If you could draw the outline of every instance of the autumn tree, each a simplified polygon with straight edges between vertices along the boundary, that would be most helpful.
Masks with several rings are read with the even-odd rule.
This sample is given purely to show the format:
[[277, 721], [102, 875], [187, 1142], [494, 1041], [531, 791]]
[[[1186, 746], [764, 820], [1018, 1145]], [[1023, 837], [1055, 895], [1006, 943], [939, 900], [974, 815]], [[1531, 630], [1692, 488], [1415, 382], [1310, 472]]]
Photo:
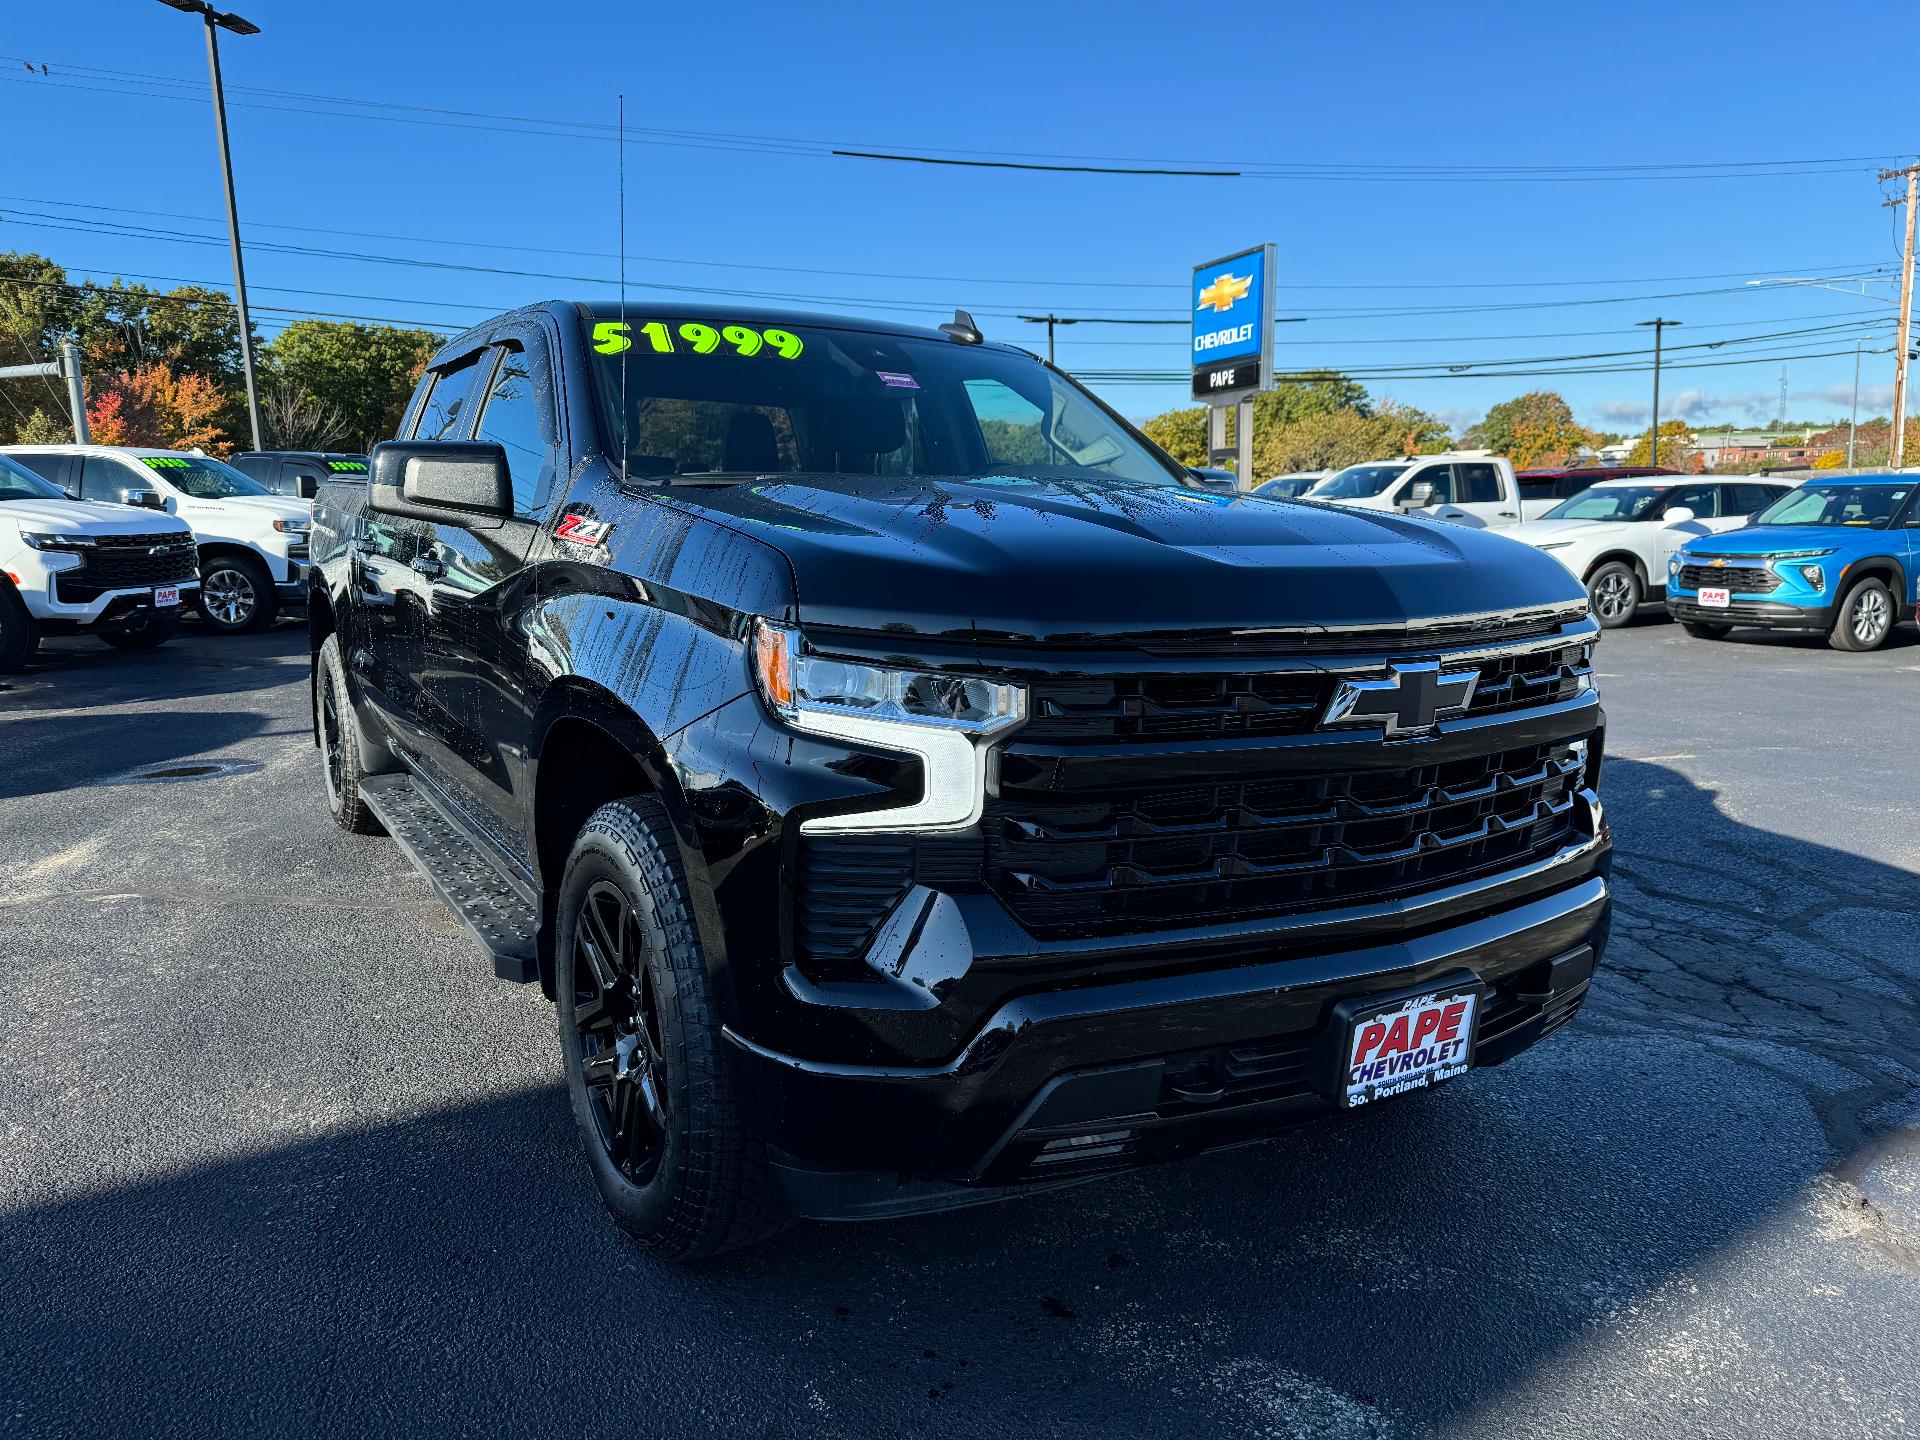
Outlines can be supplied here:
[[1589, 432], [1570, 421], [1524, 419], [1513, 427], [1505, 454], [1519, 470], [1568, 466], [1592, 441]]
[[89, 427], [96, 443], [155, 447], [164, 449], [224, 451], [227, 437], [218, 420], [224, 397], [204, 375], [177, 371], [166, 361], [153, 361], [123, 374], [108, 377], [93, 387], [88, 406]]
[[1602, 437], [1578, 424], [1566, 400], [1555, 391], [1534, 391], [1490, 407], [1484, 419], [1462, 436], [1462, 444], [1508, 457], [1518, 469], [1562, 466], [1573, 462], [1582, 451], [1602, 444]]
[[[1660, 446], [1660, 463], [1662, 467], [1683, 472], [1693, 453], [1691, 431], [1686, 422], [1678, 419], [1664, 422], [1659, 426]], [[1647, 466], [1652, 464], [1652, 433], [1650, 429], [1637, 439], [1625, 462], [1629, 466]]]

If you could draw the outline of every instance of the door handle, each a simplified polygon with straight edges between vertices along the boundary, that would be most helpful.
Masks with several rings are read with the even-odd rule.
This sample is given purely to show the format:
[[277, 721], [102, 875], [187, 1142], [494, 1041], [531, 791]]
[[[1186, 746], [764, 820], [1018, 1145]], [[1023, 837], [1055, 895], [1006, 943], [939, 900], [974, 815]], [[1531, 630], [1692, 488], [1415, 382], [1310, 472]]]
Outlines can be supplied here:
[[438, 559], [430, 555], [417, 555], [409, 562], [411, 569], [426, 578], [437, 578], [445, 574], [445, 565]]
[[1502, 511], [1498, 512], [1499, 518], [1517, 518], [1516, 512], [1508, 511]]

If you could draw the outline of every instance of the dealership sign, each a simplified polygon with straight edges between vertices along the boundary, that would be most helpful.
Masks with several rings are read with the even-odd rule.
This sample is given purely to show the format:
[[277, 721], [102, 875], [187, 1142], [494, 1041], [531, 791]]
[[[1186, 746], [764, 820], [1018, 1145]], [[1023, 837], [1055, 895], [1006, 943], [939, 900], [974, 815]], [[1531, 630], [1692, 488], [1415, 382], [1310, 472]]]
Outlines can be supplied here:
[[1227, 403], [1272, 386], [1275, 254], [1274, 245], [1268, 244], [1195, 267], [1193, 272], [1191, 356], [1194, 398], [1216, 403]]

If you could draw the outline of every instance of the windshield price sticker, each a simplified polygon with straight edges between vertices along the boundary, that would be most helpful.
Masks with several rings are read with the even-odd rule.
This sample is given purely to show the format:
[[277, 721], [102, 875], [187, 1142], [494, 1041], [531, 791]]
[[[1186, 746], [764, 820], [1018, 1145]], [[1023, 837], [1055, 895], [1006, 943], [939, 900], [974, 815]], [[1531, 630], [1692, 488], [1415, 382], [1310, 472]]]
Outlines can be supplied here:
[[191, 468], [191, 462], [183, 458], [170, 456], [146, 456], [141, 458], [144, 464], [152, 468]]
[[632, 348], [636, 331], [654, 354], [691, 353], [701, 355], [719, 353], [724, 345], [730, 353], [745, 357], [764, 353], [788, 360], [800, 357], [804, 347], [800, 336], [778, 328], [759, 329], [737, 324], [716, 327], [698, 322], [681, 322], [676, 328], [659, 321], [636, 322], [602, 321], [594, 324], [592, 335], [595, 352], [605, 355], [620, 354]]

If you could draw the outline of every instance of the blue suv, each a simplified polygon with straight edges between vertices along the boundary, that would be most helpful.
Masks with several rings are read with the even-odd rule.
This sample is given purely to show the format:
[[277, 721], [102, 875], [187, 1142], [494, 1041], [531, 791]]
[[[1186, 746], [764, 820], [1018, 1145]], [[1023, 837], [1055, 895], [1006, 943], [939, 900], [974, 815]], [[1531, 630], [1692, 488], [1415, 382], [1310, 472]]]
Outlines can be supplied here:
[[1901, 620], [1914, 617], [1920, 565], [1920, 510], [1915, 507], [1920, 475], [1879, 474], [1808, 481], [1766, 508], [1740, 530], [1689, 540], [1670, 560], [1666, 602], [1669, 612], [1695, 637], [1719, 639], [1736, 626], [1821, 631], [1838, 650], [1863, 651], [1877, 649]]

